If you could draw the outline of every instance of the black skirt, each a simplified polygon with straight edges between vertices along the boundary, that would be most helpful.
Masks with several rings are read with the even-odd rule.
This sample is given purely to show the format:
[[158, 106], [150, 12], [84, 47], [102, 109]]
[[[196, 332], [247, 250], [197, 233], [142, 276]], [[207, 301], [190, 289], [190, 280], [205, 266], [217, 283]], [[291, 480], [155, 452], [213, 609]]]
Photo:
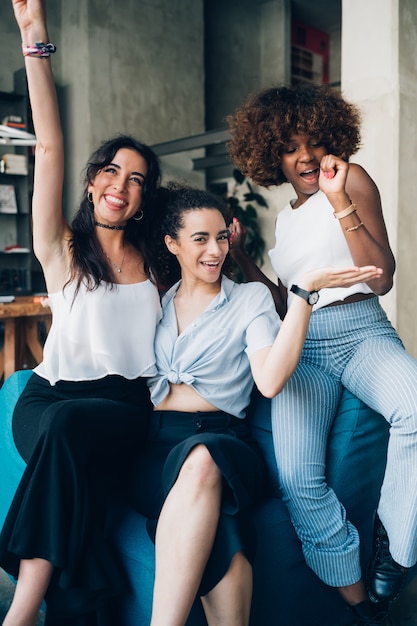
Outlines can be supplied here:
[[223, 485], [220, 517], [212, 552], [201, 583], [199, 595], [204, 596], [221, 580], [228, 570], [234, 554], [241, 551], [252, 561], [255, 545], [255, 536], [251, 528], [251, 508], [263, 495], [265, 480], [264, 460], [256, 442], [252, 438], [245, 421], [219, 411], [198, 413], [167, 411], [156, 411], [151, 415], [148, 441], [142, 455], [135, 464], [130, 492], [132, 502], [136, 509], [149, 519], [148, 528], [150, 536], [154, 538], [158, 518], [166, 497], [176, 480], [184, 461], [194, 447], [201, 444], [206, 446], [222, 474]]
[[30, 379], [16, 406], [13, 419], [13, 432], [16, 444], [27, 465], [0, 534], [0, 566], [17, 578], [20, 559], [43, 558], [54, 564], [54, 574], [46, 596], [47, 624], [87, 624], [104, 623], [95, 616], [96, 611], [109, 614], [102, 607], [125, 587], [124, 574], [106, 531], [107, 506], [112, 494], [123, 486], [133, 457], [139, 454], [146, 436], [150, 407], [148, 390], [144, 379], [129, 381], [118, 376], [110, 376], [97, 381], [81, 382], [60, 382], [53, 386], [35, 374]]

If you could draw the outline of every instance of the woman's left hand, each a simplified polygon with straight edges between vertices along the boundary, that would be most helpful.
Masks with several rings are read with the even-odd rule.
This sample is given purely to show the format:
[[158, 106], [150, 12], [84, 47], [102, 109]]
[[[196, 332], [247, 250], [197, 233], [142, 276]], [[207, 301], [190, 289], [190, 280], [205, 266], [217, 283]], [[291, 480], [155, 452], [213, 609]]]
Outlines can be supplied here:
[[302, 279], [299, 283], [299, 286], [310, 291], [323, 289], [324, 288], [348, 287], [358, 283], [366, 282], [381, 277], [383, 273], [382, 269], [372, 265], [360, 267], [347, 267], [343, 268], [327, 267], [311, 270], [305, 273]]

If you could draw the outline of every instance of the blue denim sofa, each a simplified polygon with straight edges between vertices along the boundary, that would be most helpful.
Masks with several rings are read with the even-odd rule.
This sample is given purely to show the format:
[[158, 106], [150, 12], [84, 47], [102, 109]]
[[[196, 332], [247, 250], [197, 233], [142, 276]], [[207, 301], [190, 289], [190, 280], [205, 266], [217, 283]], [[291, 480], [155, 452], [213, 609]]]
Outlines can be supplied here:
[[[258, 544], [254, 565], [254, 590], [252, 608], [251, 626], [346, 626], [352, 622], [352, 614], [345, 606], [336, 591], [325, 586], [305, 564], [299, 542], [292, 527], [286, 508], [280, 497], [274, 461], [270, 422], [270, 402], [254, 392], [248, 416], [255, 437], [263, 450], [271, 475], [271, 491], [254, 512]], [[384, 420], [345, 390], [328, 444], [328, 481], [346, 507], [350, 520], [359, 528], [362, 544], [362, 557], [365, 562], [370, 550], [373, 513], [377, 503], [385, 464], [388, 427]], [[118, 503], [114, 510], [113, 535], [124, 565], [129, 582], [120, 605], [121, 620], [119, 626], [145, 626], [149, 624], [154, 570], [154, 549], [146, 531], [144, 518], [124, 504]], [[19, 371], [8, 378], [0, 391], [0, 528], [3, 523], [13, 495], [25, 465], [14, 445], [11, 428], [13, 408], [30, 375], [31, 371]], [[206, 624], [199, 601], [196, 601], [187, 624], [191, 626], [202, 626]]]

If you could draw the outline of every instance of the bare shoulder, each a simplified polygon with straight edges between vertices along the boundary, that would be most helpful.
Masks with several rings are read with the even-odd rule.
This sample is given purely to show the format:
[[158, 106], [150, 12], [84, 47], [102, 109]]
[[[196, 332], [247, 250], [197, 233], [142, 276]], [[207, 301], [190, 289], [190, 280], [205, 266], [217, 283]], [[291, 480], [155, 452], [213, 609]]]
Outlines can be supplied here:
[[375, 182], [365, 169], [364, 167], [357, 163], [349, 163], [349, 169], [346, 184], [346, 188], [349, 194], [355, 190], [361, 192], [371, 192], [379, 194], [377, 186]]

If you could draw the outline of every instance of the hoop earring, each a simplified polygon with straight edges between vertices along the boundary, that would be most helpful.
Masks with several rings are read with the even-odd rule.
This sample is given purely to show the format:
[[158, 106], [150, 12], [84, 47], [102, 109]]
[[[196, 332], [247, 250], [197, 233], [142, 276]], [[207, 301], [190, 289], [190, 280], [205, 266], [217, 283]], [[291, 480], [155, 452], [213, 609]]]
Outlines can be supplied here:
[[93, 204], [93, 197], [92, 192], [88, 192], [87, 195], [87, 199], [90, 204]]
[[144, 213], [142, 209], [141, 210], [137, 212], [136, 217], [135, 215], [132, 219], [135, 221], [141, 221], [143, 219], [144, 215]]

